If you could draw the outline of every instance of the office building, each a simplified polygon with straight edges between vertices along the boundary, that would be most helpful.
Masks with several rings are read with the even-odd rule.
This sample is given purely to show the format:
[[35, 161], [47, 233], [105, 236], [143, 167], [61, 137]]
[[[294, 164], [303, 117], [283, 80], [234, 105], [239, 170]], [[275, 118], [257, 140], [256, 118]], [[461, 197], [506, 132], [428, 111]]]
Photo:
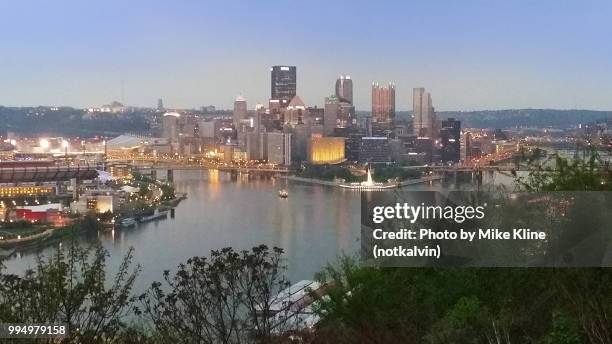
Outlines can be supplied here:
[[281, 107], [286, 107], [291, 99], [296, 96], [297, 92], [296, 85], [297, 78], [296, 77], [296, 66], [274, 66], [270, 68], [271, 74], [271, 99], [279, 100]]
[[345, 103], [353, 104], [353, 85], [351, 77], [348, 75], [342, 75], [336, 80], [335, 89], [335, 94], [338, 99], [342, 102], [347, 102]]
[[435, 138], [436, 134], [435, 129], [435, 112], [433, 107], [430, 93], [426, 92], [424, 88], [413, 88], [413, 110], [414, 122], [413, 120], [414, 135], [418, 137], [424, 137]]
[[461, 157], [460, 150], [460, 141], [461, 127], [460, 122], [452, 118], [447, 118], [449, 119], [441, 121], [440, 138], [440, 155], [442, 162], [459, 162]]
[[158, 98], [157, 109], [159, 111], [164, 111], [163, 99], [162, 101], [161, 97], [159, 100]]
[[284, 122], [288, 124], [295, 125], [304, 123], [306, 115], [306, 107], [304, 103], [299, 96], [294, 96], [291, 100], [287, 106], [284, 111]]
[[179, 128], [179, 124], [180, 114], [175, 112], [168, 112], [163, 115], [162, 122], [162, 137], [167, 139], [171, 142], [178, 142], [180, 132]]
[[392, 124], [395, 117], [395, 86], [392, 82], [385, 86], [381, 86], [377, 83], [373, 83], [372, 88], [372, 118], [374, 122], [379, 123]]
[[369, 163], [390, 162], [391, 160], [391, 153], [389, 143], [389, 139], [386, 137], [362, 137], [359, 154], [359, 162]]
[[290, 165], [292, 157], [291, 150], [291, 134], [279, 132], [268, 132], [266, 146], [267, 144], [267, 158], [268, 162], [281, 165]]
[[349, 128], [356, 124], [355, 107], [351, 104], [347, 102], [341, 101], [339, 103], [339, 108], [336, 127], [345, 128]]
[[238, 129], [240, 126], [241, 121], [247, 118], [247, 103], [245, 98], [241, 95], [240, 95], [235, 99], [234, 103], [233, 118], [233, 122], [234, 126]]
[[461, 134], [460, 151], [460, 161], [466, 162], [470, 160], [471, 159], [472, 149], [472, 140], [471, 133], [467, 131], [466, 131]]
[[337, 124], [340, 108], [340, 104], [338, 98], [334, 95], [325, 98], [324, 113], [323, 120], [324, 136], [332, 136], [335, 128]]

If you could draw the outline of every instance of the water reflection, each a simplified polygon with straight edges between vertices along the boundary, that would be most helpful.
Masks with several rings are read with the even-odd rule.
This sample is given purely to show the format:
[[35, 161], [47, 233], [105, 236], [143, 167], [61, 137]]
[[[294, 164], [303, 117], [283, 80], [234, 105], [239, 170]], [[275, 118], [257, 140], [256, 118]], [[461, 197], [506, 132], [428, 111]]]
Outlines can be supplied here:
[[[310, 278], [328, 262], [333, 261], [340, 252], [353, 253], [359, 248], [360, 216], [360, 192], [351, 190], [292, 182], [277, 178], [251, 176], [244, 174], [231, 174], [214, 170], [175, 171], [174, 178], [177, 193], [187, 193], [187, 198], [176, 208], [174, 218], [150, 222], [125, 230], [108, 231], [81, 237], [81, 243], [88, 244], [100, 240], [110, 253], [108, 264], [110, 271], [115, 271], [129, 248], [135, 247], [134, 261], [142, 265], [142, 272], [136, 288], [143, 291], [152, 281], [160, 279], [164, 269], [175, 270], [178, 264], [195, 255], [209, 255], [210, 250], [231, 246], [237, 249], [247, 249], [260, 244], [285, 248], [290, 280]], [[412, 190], [427, 190], [445, 188], [474, 188], [473, 175], [463, 174], [445, 181], [411, 186]], [[22, 273], [26, 268], [34, 266], [36, 251], [31, 250], [20, 253], [5, 263], [9, 272]], [[483, 176], [483, 184], [497, 183], [505, 177], [495, 174]], [[288, 190], [289, 197], [285, 199], [277, 197], [280, 188]], [[42, 249], [41, 254], [49, 255], [58, 245]]]

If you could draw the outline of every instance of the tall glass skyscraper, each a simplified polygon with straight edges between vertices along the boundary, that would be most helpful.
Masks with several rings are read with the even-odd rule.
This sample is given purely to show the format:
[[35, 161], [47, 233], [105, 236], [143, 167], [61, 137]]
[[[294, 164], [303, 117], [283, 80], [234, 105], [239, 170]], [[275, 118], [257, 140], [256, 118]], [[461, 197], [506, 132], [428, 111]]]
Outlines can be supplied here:
[[433, 138], [434, 136], [435, 114], [430, 93], [426, 92], [424, 88], [413, 88], [413, 111], [414, 119], [413, 124], [414, 130], [414, 134], [419, 137], [426, 137]]
[[372, 88], [372, 118], [374, 123], [392, 123], [395, 118], [395, 86], [392, 82], [385, 86], [381, 86], [377, 83], [373, 83]]
[[286, 106], [292, 98], [296, 96], [296, 66], [274, 66], [270, 68], [271, 74], [271, 99], [280, 100], [282, 107]]
[[335, 86], [335, 95], [340, 101], [350, 103], [348, 104], [353, 104], [353, 84], [350, 75], [341, 75], [337, 80]]

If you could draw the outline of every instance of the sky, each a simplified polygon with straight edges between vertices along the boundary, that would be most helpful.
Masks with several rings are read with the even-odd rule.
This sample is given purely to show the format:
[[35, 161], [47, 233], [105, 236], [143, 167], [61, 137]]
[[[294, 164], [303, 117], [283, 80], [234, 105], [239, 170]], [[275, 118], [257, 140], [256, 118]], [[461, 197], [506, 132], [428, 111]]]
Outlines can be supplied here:
[[252, 109], [257, 102], [266, 104], [270, 94], [270, 65], [297, 65], [298, 94], [308, 106], [323, 105], [325, 97], [333, 93], [335, 80], [341, 74], [350, 74], [353, 80], [355, 104], [358, 110], [371, 109], [371, 82], [396, 83], [396, 107], [400, 110], [412, 109], [412, 87], [424, 87], [430, 92], [437, 111], [522, 108], [540, 108], [612, 110], [612, 1], [547, 0], [533, 1], [399, 1], [350, 0], [344, 1], [302, 1], [108, 0], [74, 0], [0, 1], [0, 105], [11, 106], [62, 105], [80, 107], [99, 106], [118, 99], [128, 105], [155, 107], [160, 97], [167, 108], [198, 108], [205, 105], [231, 109], [235, 96], [242, 94]]

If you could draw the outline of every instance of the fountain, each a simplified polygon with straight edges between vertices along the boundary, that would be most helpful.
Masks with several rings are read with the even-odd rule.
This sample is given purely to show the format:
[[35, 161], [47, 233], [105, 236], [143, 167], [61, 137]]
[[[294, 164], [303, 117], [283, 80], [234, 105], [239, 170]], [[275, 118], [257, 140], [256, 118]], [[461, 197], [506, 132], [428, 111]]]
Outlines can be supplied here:
[[340, 187], [354, 189], [358, 189], [363, 191], [378, 190], [396, 188], [398, 184], [390, 183], [386, 183], [374, 182], [373, 180], [370, 165], [367, 168], [367, 177], [366, 181], [358, 183], [339, 184]]
[[368, 187], [370, 187], [374, 185], [373, 178], [372, 180], [371, 170], [368, 165], [367, 172], [367, 180], [363, 182], [361, 182], [361, 186]]

